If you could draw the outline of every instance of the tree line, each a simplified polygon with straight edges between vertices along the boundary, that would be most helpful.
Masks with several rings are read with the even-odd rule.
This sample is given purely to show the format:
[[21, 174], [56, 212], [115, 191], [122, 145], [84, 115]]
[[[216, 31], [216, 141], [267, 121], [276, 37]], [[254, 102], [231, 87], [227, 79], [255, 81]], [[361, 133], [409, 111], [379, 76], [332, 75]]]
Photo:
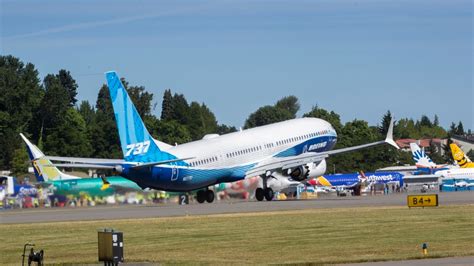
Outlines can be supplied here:
[[[54, 74], [47, 74], [41, 81], [38, 71], [32, 63], [26, 63], [11, 55], [0, 56], [0, 169], [11, 169], [14, 174], [24, 173], [28, 164], [28, 157], [19, 135], [21, 131], [49, 155], [106, 158], [121, 158], [122, 154], [108, 89], [105, 84], [99, 89], [96, 102], [92, 103], [85, 101], [78, 102], [77, 93], [79, 86], [69, 71], [62, 69]], [[211, 133], [224, 134], [236, 131], [234, 126], [219, 124], [214, 114], [205, 104], [187, 100], [183, 94], [172, 93], [171, 89], [166, 89], [163, 94], [161, 116], [152, 115], [154, 107], [154, 95], [141, 86], [131, 85], [122, 77], [123, 83], [150, 132], [155, 138], [170, 144], [178, 144], [200, 139], [205, 135]], [[390, 110], [382, 117], [380, 126], [369, 126], [365, 120], [355, 120], [342, 124], [340, 117], [337, 113], [315, 106], [302, 117], [316, 117], [324, 119], [333, 125], [338, 134], [337, 148], [361, 144], [382, 139], [387, 131], [391, 115]], [[370, 171], [380, 167], [399, 164], [412, 163], [411, 155], [385, 146], [335, 156], [328, 159], [328, 171], [349, 172], [360, 170]], [[462, 123], [453, 123], [448, 132], [440, 126], [436, 114], [432, 122], [426, 115], [417, 120], [405, 118], [397, 121], [394, 131], [395, 138], [444, 138], [451, 134], [461, 135], [465, 133]], [[300, 108], [298, 98], [290, 95], [281, 99], [274, 104], [261, 107], [249, 115], [245, 122], [244, 129], [295, 118]], [[448, 158], [435, 158], [440, 161]]]

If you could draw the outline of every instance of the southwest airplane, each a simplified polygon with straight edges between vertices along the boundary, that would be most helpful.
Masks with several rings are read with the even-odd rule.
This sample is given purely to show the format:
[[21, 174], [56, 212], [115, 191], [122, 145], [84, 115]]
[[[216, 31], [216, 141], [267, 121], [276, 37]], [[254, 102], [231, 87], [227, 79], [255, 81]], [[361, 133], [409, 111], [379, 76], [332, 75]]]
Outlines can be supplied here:
[[380, 184], [397, 183], [401, 186], [403, 186], [403, 179], [404, 175], [400, 173], [396, 172], [384, 172], [364, 173], [360, 173], [341, 174], [327, 175], [321, 176], [317, 178], [311, 180], [308, 182], [312, 185], [331, 187], [354, 188], [358, 185], [365, 182], [371, 185], [376, 184]]
[[86, 194], [92, 197], [98, 196], [100, 197], [104, 197], [112, 195], [116, 193], [123, 193], [133, 191], [141, 191], [141, 188], [135, 183], [125, 178], [119, 176], [103, 178], [82, 178], [66, 174], [60, 171], [48, 160], [38, 147], [31, 143], [21, 132], [20, 135], [26, 144], [28, 153], [31, 161], [33, 165], [34, 171], [38, 181], [40, 181], [43, 186], [52, 187], [55, 194], [67, 196], [68, 195], [80, 196]]
[[20, 184], [18, 183], [16, 177], [2, 175], [1, 177], [0, 175], [0, 200], [2, 200], [6, 197], [8, 196], [12, 197], [21, 196], [21, 197], [26, 196], [34, 196], [37, 194], [37, 190], [34, 186], [27, 184]]
[[257, 176], [261, 176], [262, 184], [256, 190], [257, 201], [272, 200], [274, 193], [272, 188], [266, 184], [268, 180], [275, 179], [303, 182], [310, 178], [322, 175], [326, 169], [326, 158], [332, 155], [387, 143], [398, 148], [392, 137], [393, 121], [391, 123], [385, 140], [332, 151], [338, 136], [329, 122], [316, 118], [299, 118], [223, 135], [211, 134], [200, 140], [173, 146], [154, 139], [149, 133], [115, 71], [105, 73], [109, 89], [120, 139], [124, 160], [115, 160], [86, 158], [48, 157], [53, 160], [77, 163], [69, 167], [84, 167], [113, 169], [122, 176], [135, 182], [141, 187], [169, 191], [182, 192], [200, 189], [197, 193], [198, 202], [214, 202], [214, 192], [208, 188], [215, 184], [231, 182]]

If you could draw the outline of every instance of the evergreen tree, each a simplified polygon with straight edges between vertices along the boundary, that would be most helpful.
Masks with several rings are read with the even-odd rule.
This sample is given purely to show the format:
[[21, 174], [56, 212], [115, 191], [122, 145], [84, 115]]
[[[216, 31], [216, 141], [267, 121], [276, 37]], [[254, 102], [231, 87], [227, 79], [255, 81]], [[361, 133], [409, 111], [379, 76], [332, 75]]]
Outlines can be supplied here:
[[438, 125], [439, 127], [439, 117], [435, 114], [434, 118], [433, 125], [437, 127]]
[[123, 158], [123, 155], [119, 139], [117, 126], [116, 125], [108, 88], [106, 85], [103, 85], [99, 91], [96, 103], [96, 113], [95, 118], [91, 126], [89, 127], [91, 139], [91, 143], [93, 148], [92, 157], [101, 158]]
[[38, 77], [38, 73], [33, 64], [29, 63], [25, 64], [17, 58], [10, 55], [6, 56], [0, 56], [0, 149], [0, 169], [7, 169], [11, 167], [15, 149], [20, 149], [21, 139], [18, 134], [22, 132], [25, 133], [30, 130], [30, 125], [34, 122], [33, 115], [37, 110], [43, 95], [40, 85], [40, 81]]
[[389, 109], [385, 115], [384, 115], [382, 119], [381, 126], [379, 127], [379, 131], [382, 135], [386, 135], [388, 131], [388, 129], [390, 125], [391, 119], [392, 121], [392, 116], [390, 111]]
[[79, 106], [78, 110], [85, 122], [87, 127], [93, 123], [95, 116], [95, 111], [94, 109], [88, 101], [81, 101], [81, 103]]
[[419, 125], [421, 127], [427, 127], [431, 128], [433, 125], [429, 118], [425, 115], [422, 115]]
[[187, 125], [189, 121], [189, 105], [186, 99], [183, 94], [174, 94], [172, 104], [173, 109], [172, 114], [172, 119], [184, 125]]
[[19, 176], [23, 174], [27, 174], [28, 172], [29, 161], [29, 157], [27, 153], [25, 145], [20, 145], [21, 147], [17, 149], [15, 149], [13, 156], [12, 162], [12, 166], [11, 170], [13, 175], [15, 176]]
[[202, 104], [201, 105], [196, 102], [192, 102], [189, 108], [189, 124], [187, 125], [190, 133], [193, 140], [201, 139], [205, 135], [211, 133], [216, 133], [218, 126], [217, 121], [213, 113], [208, 109], [206, 105]]
[[173, 98], [170, 89], [166, 89], [163, 96], [162, 106], [161, 119], [162, 120], [170, 120], [172, 119], [173, 105]]
[[216, 133], [220, 135], [226, 134], [234, 132], [238, 131], [237, 130], [234, 126], [228, 126], [224, 124], [222, 124], [218, 126], [217, 131]]
[[40, 114], [42, 123], [45, 130], [45, 134], [50, 134], [49, 130], [54, 128], [61, 124], [70, 105], [70, 99], [69, 92], [62, 86], [60, 81], [58, 77], [49, 73], [44, 79], [44, 85], [45, 91], [44, 96], [41, 102], [40, 109]]
[[456, 134], [457, 130], [457, 129], [456, 125], [453, 121], [450, 126], [449, 133], [449, 134], [454, 135]]
[[460, 120], [456, 128], [456, 134], [459, 135], [464, 135], [465, 132], [464, 131], [463, 125], [461, 121]]
[[76, 104], [77, 100], [76, 98], [77, 94], [77, 90], [78, 86], [76, 82], [72, 77], [69, 71], [63, 69], [62, 68], [56, 76], [59, 80], [63, 88], [67, 90], [69, 97], [69, 104], [70, 106], [74, 106]]
[[454, 159], [453, 159], [450, 147], [450, 144], [453, 143], [453, 142], [449, 134], [447, 140], [446, 145], [442, 145], [443, 153], [443, 163], [453, 164], [454, 163]]
[[127, 88], [127, 91], [140, 116], [141, 117], [143, 118], [147, 116], [151, 115], [151, 109], [153, 98], [153, 94], [146, 91], [144, 87], [142, 86], [131, 86]]
[[89, 157], [92, 152], [92, 147], [87, 132], [85, 121], [75, 108], [69, 107], [65, 114], [63, 122], [52, 130], [50, 132], [46, 137], [44, 143], [44, 148], [47, 154], [74, 157]]

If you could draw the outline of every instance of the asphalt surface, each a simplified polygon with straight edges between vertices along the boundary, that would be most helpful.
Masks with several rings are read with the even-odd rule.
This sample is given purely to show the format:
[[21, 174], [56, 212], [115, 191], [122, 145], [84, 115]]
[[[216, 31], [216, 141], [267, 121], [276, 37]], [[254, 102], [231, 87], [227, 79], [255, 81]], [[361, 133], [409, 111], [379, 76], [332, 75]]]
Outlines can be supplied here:
[[[169, 217], [195, 215], [227, 214], [234, 213], [265, 212], [288, 210], [299, 210], [325, 208], [392, 206], [406, 206], [406, 200], [407, 194], [393, 194], [389, 195], [366, 196], [356, 197], [330, 197], [311, 200], [294, 200], [265, 202], [246, 201], [216, 202], [211, 204], [205, 203], [203, 204], [193, 203], [189, 205], [181, 206], [175, 203], [151, 205], [128, 205], [106, 206], [86, 207], [72, 208], [68, 207], [62, 208], [52, 208], [9, 210], [4, 210], [0, 211], [0, 224], [36, 223], [41, 222], [76, 221], [114, 219], [128, 219], [160, 217]], [[474, 204], [474, 192], [449, 192], [439, 193], [439, 205]]]

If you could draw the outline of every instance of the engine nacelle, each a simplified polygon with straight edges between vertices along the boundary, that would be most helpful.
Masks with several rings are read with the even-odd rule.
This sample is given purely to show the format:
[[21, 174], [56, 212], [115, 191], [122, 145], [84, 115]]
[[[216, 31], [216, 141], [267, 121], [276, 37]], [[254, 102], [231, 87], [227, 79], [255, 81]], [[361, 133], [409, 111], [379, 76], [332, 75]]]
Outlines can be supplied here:
[[326, 169], [326, 162], [327, 161], [323, 160], [321, 162], [317, 163], [309, 163], [305, 165], [289, 170], [289, 175], [293, 180], [298, 181], [304, 181], [304, 180], [320, 176], [325, 173]]
[[120, 175], [123, 171], [124, 170], [122, 166], [123, 165], [116, 165], [113, 169], [114, 174], [116, 174]]

